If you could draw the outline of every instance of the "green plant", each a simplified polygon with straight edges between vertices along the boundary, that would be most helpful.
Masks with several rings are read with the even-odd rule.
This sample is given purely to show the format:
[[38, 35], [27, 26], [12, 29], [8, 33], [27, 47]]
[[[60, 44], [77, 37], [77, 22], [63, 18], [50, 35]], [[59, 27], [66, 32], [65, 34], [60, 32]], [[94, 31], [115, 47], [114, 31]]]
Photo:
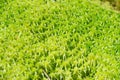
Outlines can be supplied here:
[[120, 64], [119, 62], [120, 58], [120, 14], [117, 13], [111, 10], [104, 9], [98, 5], [94, 4], [90, 1], [86, 0], [60, 0], [56, 1], [48, 0], [15, 0], [13, 1], [9, 1], [9, 3], [1, 8], [0, 9], [0, 80], [30, 80], [120, 80]]

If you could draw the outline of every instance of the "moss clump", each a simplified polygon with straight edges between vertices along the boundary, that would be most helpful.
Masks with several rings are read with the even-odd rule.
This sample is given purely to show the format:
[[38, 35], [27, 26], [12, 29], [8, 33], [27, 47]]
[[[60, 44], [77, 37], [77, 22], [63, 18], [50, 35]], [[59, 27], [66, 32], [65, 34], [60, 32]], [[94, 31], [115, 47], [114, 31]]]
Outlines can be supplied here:
[[86, 0], [68, 0], [60, 1], [62, 0], [57, 1], [39, 0], [15, 0], [11, 1], [1, 8], [0, 9], [0, 67], [0, 80], [13, 80], [11, 79], [19, 80], [48, 80], [46, 79], [57, 80], [96, 80], [120, 80], [120, 62], [119, 64], [120, 57], [120, 15], [112, 11], [104, 9]]

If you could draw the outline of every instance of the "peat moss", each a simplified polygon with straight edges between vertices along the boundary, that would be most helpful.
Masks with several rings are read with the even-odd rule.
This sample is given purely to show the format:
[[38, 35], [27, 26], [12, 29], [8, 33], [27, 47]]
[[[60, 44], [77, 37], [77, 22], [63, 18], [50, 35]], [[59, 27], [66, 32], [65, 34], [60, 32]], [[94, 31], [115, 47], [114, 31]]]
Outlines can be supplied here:
[[109, 10], [106, 10], [101, 7], [94, 4], [87, 0], [62, 0], [57, 1], [37, 0], [16, 0], [8, 2], [6, 6], [0, 8], [1, 13], [0, 14], [0, 79], [3, 80], [48, 80], [48, 79], [55, 80], [115, 80], [120, 80], [120, 62], [119, 64], [120, 56], [120, 14], [114, 12]]

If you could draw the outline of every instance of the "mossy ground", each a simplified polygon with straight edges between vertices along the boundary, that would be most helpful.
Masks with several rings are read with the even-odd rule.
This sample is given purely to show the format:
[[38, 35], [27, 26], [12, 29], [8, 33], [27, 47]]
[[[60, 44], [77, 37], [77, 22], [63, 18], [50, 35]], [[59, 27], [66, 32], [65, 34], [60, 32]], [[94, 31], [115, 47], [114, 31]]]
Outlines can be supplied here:
[[61, 0], [57, 1], [37, 0], [17, 0], [9, 1], [11, 0], [6, 0], [6, 2], [1, 3], [2, 5], [0, 9], [0, 79], [3, 80], [50, 80], [107, 80], [120, 80], [120, 62], [119, 64], [120, 58], [120, 14], [114, 12], [110, 10], [104, 9], [98, 5], [96, 5], [87, 0]]

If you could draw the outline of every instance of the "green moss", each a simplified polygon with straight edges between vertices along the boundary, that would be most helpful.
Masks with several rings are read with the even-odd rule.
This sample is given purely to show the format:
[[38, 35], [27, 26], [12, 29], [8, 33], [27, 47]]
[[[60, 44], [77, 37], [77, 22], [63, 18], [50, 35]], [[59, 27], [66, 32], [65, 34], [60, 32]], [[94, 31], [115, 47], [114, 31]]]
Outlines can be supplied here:
[[91, 1], [83, 0], [67, 0], [61, 1], [27, 0], [13, 0], [15, 1], [10, 1], [7, 5], [0, 8], [1, 13], [0, 14], [0, 72], [0, 79], [3, 80], [14, 80], [12, 79], [19, 80], [49, 80], [47, 79], [56, 80], [105, 80], [103, 79], [110, 80], [120, 80], [120, 62], [119, 64], [120, 56], [120, 14], [114, 12], [109, 10], [104, 9], [101, 7], [92, 3]]

